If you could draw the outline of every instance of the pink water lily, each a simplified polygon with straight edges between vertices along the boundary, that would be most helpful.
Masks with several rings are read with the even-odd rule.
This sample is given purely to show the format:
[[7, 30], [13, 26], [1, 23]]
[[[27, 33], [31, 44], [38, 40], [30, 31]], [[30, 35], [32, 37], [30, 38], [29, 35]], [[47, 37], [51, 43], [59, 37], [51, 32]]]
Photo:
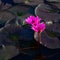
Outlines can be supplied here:
[[35, 25], [39, 23], [41, 19], [41, 17], [40, 19], [37, 15], [36, 17], [34, 16], [30, 16], [26, 19], [26, 23], [30, 24], [31, 25]]
[[45, 23], [44, 22], [40, 23], [41, 20], [42, 19], [37, 16], [36, 17], [34, 16], [30, 16], [25, 20], [26, 22], [27, 23], [31, 25], [33, 30], [36, 32], [43, 32], [45, 29]]
[[46, 27], [45, 23], [43, 21], [42, 23], [40, 22], [41, 20], [42, 19], [37, 16], [35, 17], [36, 16], [31, 16], [26, 19], [26, 23], [30, 24], [33, 30], [38, 33], [38, 47], [40, 44], [41, 38], [41, 34], [40, 33], [44, 31]]
[[43, 32], [45, 30], [45, 26], [46, 27], [44, 22], [40, 23], [36, 25], [37, 26], [33, 25], [32, 28], [34, 31], [40, 33], [38, 32]]

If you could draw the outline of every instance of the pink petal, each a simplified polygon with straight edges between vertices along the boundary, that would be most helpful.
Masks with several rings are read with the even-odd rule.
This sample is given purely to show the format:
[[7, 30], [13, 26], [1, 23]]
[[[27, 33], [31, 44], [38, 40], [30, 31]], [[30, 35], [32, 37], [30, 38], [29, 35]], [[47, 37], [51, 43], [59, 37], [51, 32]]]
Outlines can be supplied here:
[[45, 23], [42, 22], [42, 24], [41, 22], [39, 28], [42, 33], [44, 31], [46, 27]]
[[45, 24], [44, 23], [40, 23], [38, 24], [35, 26], [36, 25], [32, 25], [33, 30], [37, 32], [43, 32], [45, 29]]
[[31, 25], [33, 30], [37, 32], [43, 32], [44, 31], [46, 27], [44, 22], [40, 23], [41, 20], [42, 19], [37, 16], [36, 17], [31, 15], [32, 16], [30, 16], [26, 19], [26, 23], [27, 23]]
[[25, 23], [31, 24], [32, 20], [28, 17], [25, 21], [27, 22]]
[[34, 16], [30, 16], [26, 19], [26, 23], [34, 25], [32, 24], [38, 24], [40, 21], [42, 19], [37, 16], [36, 17]]
[[34, 27], [32, 25], [32, 29], [36, 32], [38, 32], [38, 30]]
[[36, 15], [35, 20], [36, 20], [40, 22], [42, 19], [37, 16]]

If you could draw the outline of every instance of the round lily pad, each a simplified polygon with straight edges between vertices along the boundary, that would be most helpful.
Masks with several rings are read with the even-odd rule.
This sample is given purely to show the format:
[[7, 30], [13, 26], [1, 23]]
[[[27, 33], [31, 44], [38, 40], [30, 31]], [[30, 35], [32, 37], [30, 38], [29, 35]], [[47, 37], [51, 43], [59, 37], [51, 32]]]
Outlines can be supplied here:
[[48, 5], [44, 4], [40, 4], [36, 7], [35, 12], [35, 14], [40, 17], [44, 20], [46, 21], [47, 20], [52, 20], [52, 21], [60, 19], [60, 16], [59, 18], [60, 14], [58, 14], [57, 10], [50, 9], [52, 8]]
[[0, 28], [4, 27], [7, 22], [16, 17], [11, 13], [7, 11], [0, 11]]
[[2, 44], [9, 45], [16, 45], [16, 43], [17, 43], [19, 39], [19, 34], [18, 36], [17, 30], [18, 32], [20, 28], [16, 25], [14, 24], [9, 25], [11, 24], [7, 25], [2, 29], [0, 31], [0, 37], [1, 41], [0, 41]]
[[[55, 35], [54, 33], [53, 38], [51, 32], [49, 35], [44, 31], [41, 35], [40, 39], [41, 38], [40, 44], [41, 44], [50, 49], [56, 49], [60, 48], [60, 41]], [[38, 41], [38, 37], [37, 33], [35, 33], [35, 37], [36, 41]]]
[[9, 11], [15, 14], [16, 18], [16, 23], [19, 25], [23, 25], [23, 21], [29, 16], [33, 14], [30, 10], [34, 10], [33, 9], [31, 6], [23, 5], [18, 5], [16, 6], [15, 6], [9, 9]]

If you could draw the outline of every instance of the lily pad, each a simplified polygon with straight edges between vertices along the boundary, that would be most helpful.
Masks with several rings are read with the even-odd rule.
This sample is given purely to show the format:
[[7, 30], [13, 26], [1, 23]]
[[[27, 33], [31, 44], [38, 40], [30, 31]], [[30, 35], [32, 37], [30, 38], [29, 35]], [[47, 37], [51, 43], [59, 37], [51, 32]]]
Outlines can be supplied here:
[[44, 20], [50, 20], [54, 21], [60, 19], [60, 13], [59, 15], [58, 10], [54, 10], [52, 9], [47, 5], [43, 3], [44, 4], [40, 4], [36, 7], [35, 11], [35, 15], [40, 17]]
[[0, 11], [0, 28], [4, 27], [7, 23], [9, 21], [13, 19], [14, 18], [16, 17], [11, 13], [7, 11]]
[[17, 16], [18, 15], [19, 16], [23, 16], [25, 14], [30, 13], [28, 12], [30, 8], [29, 6], [21, 5], [17, 5], [9, 9], [8, 10], [13, 13]]
[[17, 36], [19, 35], [13, 34], [8, 36], [10, 37], [9, 38], [13, 41], [17, 42], [19, 37]]
[[46, 31], [47, 35], [53, 38], [57, 36], [55, 32], [47, 30]]
[[53, 9], [48, 11], [51, 13], [55, 13], [59, 11], [57, 10]]
[[[17, 43], [19, 39], [18, 40], [19, 31], [19, 27], [17, 25], [13, 24], [10, 25], [10, 24], [6, 26], [2, 29], [1, 28], [0, 35], [0, 39], [3, 41], [0, 41], [2, 44], [9, 45], [16, 45], [16, 41]], [[18, 32], [18, 33], [17, 34], [17, 32]]]
[[32, 6], [22, 5], [17, 5], [9, 9], [9, 11], [15, 14], [16, 18], [16, 22], [18, 25], [22, 25], [24, 20], [26, 20], [24, 19], [31, 15], [33, 14], [29, 11], [34, 8], [30, 7]]
[[[55, 49], [60, 48], [60, 41], [54, 34], [53, 32], [53, 38], [49, 32], [49, 36], [46, 32], [45, 30], [43, 33], [42, 31], [41, 38], [40, 44], [41, 44], [50, 49]], [[37, 42], [38, 40], [38, 35], [39, 34], [35, 33], [35, 36], [34, 36], [36, 40]]]

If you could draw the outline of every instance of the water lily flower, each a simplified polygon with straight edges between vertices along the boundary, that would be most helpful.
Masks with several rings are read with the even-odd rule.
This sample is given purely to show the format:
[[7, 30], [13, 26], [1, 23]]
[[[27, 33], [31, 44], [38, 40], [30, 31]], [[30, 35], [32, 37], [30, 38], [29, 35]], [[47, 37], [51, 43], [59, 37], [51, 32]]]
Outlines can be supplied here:
[[40, 33], [38, 32], [43, 32], [45, 30], [45, 26], [46, 27], [44, 22], [38, 24], [37, 25], [33, 25], [32, 28], [34, 31]]
[[40, 33], [44, 31], [46, 26], [44, 22], [40, 22], [41, 20], [42, 19], [37, 16], [35, 17], [36, 16], [31, 16], [26, 19], [26, 23], [30, 24], [33, 30], [38, 33], [38, 47], [39, 47], [41, 39], [41, 34]]
[[41, 19], [41, 17], [40, 19], [37, 15], [36, 17], [34, 16], [30, 16], [26, 19], [26, 23], [30, 24], [31, 25], [35, 25], [39, 23]]

